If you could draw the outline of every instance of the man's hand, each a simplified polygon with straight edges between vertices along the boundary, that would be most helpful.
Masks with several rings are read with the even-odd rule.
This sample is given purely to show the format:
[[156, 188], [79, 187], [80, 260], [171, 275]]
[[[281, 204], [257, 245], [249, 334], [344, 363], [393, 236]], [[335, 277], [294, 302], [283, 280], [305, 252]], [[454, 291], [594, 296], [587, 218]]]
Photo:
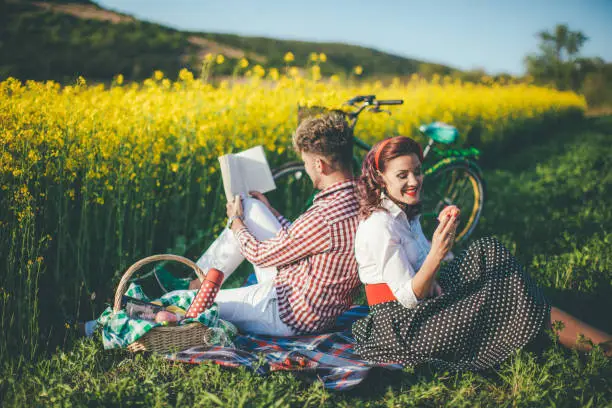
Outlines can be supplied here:
[[274, 216], [278, 218], [281, 214], [275, 209], [273, 208], [269, 202], [269, 201], [265, 195], [260, 192], [256, 191], [249, 191], [249, 195], [254, 198], [260, 201], [271, 211]]
[[228, 218], [235, 216], [242, 218], [243, 216], [243, 210], [241, 197], [238, 195], [236, 195], [233, 201], [227, 203], [226, 205], [226, 209]]

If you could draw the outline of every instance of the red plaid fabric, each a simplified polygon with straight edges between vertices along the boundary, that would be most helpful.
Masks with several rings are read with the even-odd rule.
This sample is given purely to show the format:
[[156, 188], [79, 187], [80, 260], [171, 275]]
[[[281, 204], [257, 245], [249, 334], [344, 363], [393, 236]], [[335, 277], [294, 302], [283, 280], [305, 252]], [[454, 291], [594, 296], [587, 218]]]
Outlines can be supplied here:
[[319, 332], [331, 327], [337, 317], [350, 308], [355, 290], [360, 284], [354, 252], [354, 238], [358, 223], [358, 204], [355, 192], [355, 182], [351, 180], [337, 183], [318, 193], [315, 197], [312, 206], [294, 222], [290, 223], [285, 219], [280, 220], [282, 228], [274, 238], [260, 242], [245, 228], [238, 230], [235, 235], [240, 243], [242, 253], [251, 262], [262, 267], [275, 266], [279, 270], [275, 281], [280, 317], [282, 321], [300, 334]]

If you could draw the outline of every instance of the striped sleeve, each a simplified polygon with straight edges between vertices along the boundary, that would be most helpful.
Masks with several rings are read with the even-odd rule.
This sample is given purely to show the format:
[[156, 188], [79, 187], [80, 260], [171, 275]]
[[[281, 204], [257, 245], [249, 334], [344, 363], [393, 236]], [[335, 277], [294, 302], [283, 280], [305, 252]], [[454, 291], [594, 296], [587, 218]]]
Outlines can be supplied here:
[[292, 263], [306, 257], [321, 253], [329, 250], [331, 246], [330, 233], [330, 225], [315, 211], [311, 211], [304, 214], [287, 228], [282, 228], [275, 237], [264, 241], [258, 241], [246, 228], [242, 228], [234, 233], [240, 244], [242, 254], [253, 264], [264, 267], [275, 266], [281, 266]]
[[281, 224], [281, 228], [282, 228], [286, 229], [290, 227], [292, 223], [282, 215], [279, 215], [277, 218], [280, 224]]

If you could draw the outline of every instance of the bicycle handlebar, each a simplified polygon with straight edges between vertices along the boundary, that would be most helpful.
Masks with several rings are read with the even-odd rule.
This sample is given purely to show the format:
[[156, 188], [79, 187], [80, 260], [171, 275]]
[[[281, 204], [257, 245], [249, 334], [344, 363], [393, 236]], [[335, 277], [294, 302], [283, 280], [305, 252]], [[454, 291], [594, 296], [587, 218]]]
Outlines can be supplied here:
[[375, 103], [378, 105], [402, 105], [404, 101], [402, 100], [377, 100]]
[[376, 95], [360, 95], [352, 98], [344, 103], [351, 106], [355, 106], [355, 104], [363, 102], [365, 106], [371, 106], [392, 105], [399, 105], [403, 104], [403, 100], [398, 99], [396, 100], [376, 100]]
[[373, 103], [371, 102], [375, 99], [375, 95], [360, 95], [352, 98], [348, 101], [346, 103], [350, 105], [355, 105], [353, 104], [366, 101], [369, 103]]
[[[386, 112], [390, 114], [391, 112], [384, 110], [380, 109], [380, 106], [389, 105], [399, 105], [403, 104], [403, 100], [376, 100], [376, 95], [363, 95], [359, 96], [356, 96], [344, 103], [351, 106], [356, 107], [356, 110], [347, 113], [347, 115], [350, 119], [350, 127], [354, 129], [359, 115], [366, 108], [371, 111], [377, 113], [382, 112]], [[358, 105], [355, 105], [360, 102], [362, 102]]]

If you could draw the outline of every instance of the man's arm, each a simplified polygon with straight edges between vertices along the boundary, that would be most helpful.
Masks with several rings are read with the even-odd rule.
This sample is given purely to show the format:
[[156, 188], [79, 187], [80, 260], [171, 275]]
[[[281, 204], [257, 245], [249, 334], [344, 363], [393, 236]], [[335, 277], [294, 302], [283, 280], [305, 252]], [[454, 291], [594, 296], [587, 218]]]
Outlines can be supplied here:
[[331, 243], [331, 232], [328, 223], [314, 211], [303, 215], [288, 228], [282, 228], [275, 237], [264, 241], [258, 241], [248, 230], [242, 220], [236, 219], [230, 227], [240, 244], [242, 254], [255, 265], [264, 267], [285, 265], [296, 261], [305, 257], [329, 250]]

